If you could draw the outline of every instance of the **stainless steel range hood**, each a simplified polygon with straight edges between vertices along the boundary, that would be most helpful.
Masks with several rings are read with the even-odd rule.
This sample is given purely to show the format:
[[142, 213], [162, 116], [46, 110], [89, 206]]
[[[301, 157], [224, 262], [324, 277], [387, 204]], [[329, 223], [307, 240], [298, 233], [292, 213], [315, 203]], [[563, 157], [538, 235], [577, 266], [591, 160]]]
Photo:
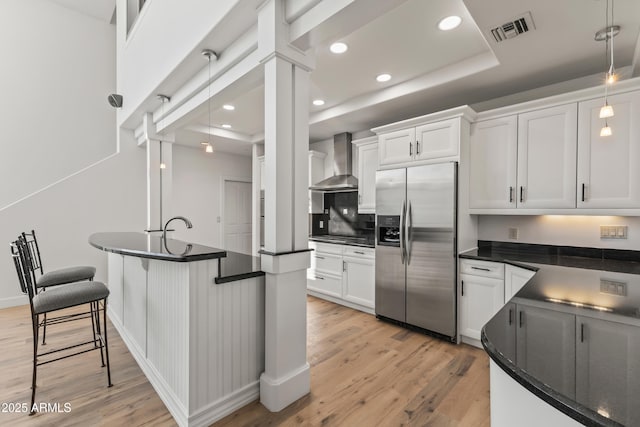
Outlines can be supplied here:
[[351, 145], [352, 136], [349, 132], [334, 135], [334, 176], [323, 180], [309, 187], [313, 191], [335, 192], [348, 191], [355, 191], [358, 187], [358, 179], [352, 175], [352, 143]]

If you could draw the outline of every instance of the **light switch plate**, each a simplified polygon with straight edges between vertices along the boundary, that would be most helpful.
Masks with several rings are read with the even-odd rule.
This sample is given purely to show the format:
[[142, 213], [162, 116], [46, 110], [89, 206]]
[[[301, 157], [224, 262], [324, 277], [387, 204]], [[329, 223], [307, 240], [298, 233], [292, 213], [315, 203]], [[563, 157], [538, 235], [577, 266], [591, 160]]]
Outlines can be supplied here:
[[348, 215], [348, 208], [343, 208], [343, 213], [344, 215]]
[[518, 240], [519, 236], [519, 232], [518, 228], [509, 228], [508, 231], [508, 238], [512, 240]]
[[604, 279], [600, 279], [600, 292], [603, 293], [619, 296], [627, 296], [627, 285], [625, 282], [621, 282], [612, 280]]
[[324, 221], [320, 220], [322, 221], [319, 221], [319, 227], [320, 229], [324, 228]]
[[628, 226], [620, 226], [600, 225], [600, 239], [627, 239], [628, 235]]

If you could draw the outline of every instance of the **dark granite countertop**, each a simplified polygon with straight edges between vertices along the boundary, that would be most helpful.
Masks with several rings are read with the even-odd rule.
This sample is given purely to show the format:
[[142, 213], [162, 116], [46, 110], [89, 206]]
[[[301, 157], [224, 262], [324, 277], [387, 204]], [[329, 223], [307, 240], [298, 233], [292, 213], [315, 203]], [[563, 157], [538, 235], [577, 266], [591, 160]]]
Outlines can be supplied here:
[[537, 396], [582, 424], [600, 426], [640, 425], [640, 407], [637, 403], [640, 390], [640, 272], [639, 264], [640, 252], [574, 248], [511, 244], [505, 252], [504, 244], [490, 245], [480, 244], [479, 250], [466, 252], [459, 257], [502, 262], [537, 270], [535, 274], [505, 306], [484, 326], [481, 336], [482, 344], [493, 361], [515, 380]]
[[338, 244], [352, 246], [374, 248], [375, 244], [373, 236], [369, 237], [364, 236], [360, 237], [350, 236], [324, 235], [316, 235], [314, 236], [309, 236], [309, 240], [317, 242], [326, 243]]
[[216, 284], [227, 283], [252, 277], [263, 276], [259, 258], [234, 252], [168, 238], [166, 244], [162, 240], [161, 235], [157, 235], [135, 232], [105, 232], [92, 234], [89, 238], [89, 244], [101, 250], [130, 256], [176, 262], [188, 262], [212, 259], [218, 259], [218, 275], [214, 280]]
[[186, 262], [226, 257], [227, 251], [220, 249], [173, 239], [169, 239], [165, 242], [162, 241], [161, 235], [157, 235], [135, 232], [105, 232], [92, 234], [89, 238], [89, 242], [92, 246], [105, 251], [138, 257], [155, 259], [178, 262]]

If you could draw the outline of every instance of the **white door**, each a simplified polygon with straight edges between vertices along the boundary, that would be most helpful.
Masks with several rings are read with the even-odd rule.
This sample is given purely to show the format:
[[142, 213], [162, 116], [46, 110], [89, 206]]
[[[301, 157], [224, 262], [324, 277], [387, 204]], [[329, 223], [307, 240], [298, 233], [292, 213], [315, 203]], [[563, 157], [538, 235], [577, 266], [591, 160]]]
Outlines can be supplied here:
[[445, 120], [416, 127], [415, 134], [416, 134], [415, 159], [420, 160], [438, 159], [456, 156], [458, 155], [458, 149], [460, 138], [460, 119], [455, 119]]
[[612, 130], [612, 136], [600, 137], [600, 130], [604, 124], [604, 119], [599, 119], [599, 112], [604, 100], [598, 99], [579, 103], [578, 130], [577, 204], [579, 208], [640, 208], [640, 137], [640, 91], [610, 96], [608, 102], [613, 107], [615, 115], [607, 120]]
[[517, 153], [517, 115], [474, 123], [471, 127], [470, 156], [469, 165], [470, 169], [469, 196], [470, 208], [492, 208], [503, 209], [516, 207], [516, 175]]
[[577, 115], [577, 104], [574, 103], [520, 114], [518, 118], [518, 151], [517, 182], [518, 188], [517, 207], [522, 208], [576, 208], [576, 185]]
[[375, 304], [375, 261], [372, 259], [360, 259], [344, 257], [343, 266], [343, 299], [353, 302], [369, 308], [373, 309]]
[[401, 164], [411, 161], [415, 155], [415, 128], [408, 128], [379, 135], [379, 158], [380, 166]]
[[504, 280], [463, 274], [459, 276], [461, 277], [460, 295], [460, 306], [461, 312], [460, 316], [461, 326], [460, 334], [480, 341], [482, 327], [502, 308], [504, 299]]
[[246, 254], [251, 254], [252, 230], [252, 224], [251, 220], [252, 208], [252, 184], [247, 182], [224, 180], [224, 249], [235, 252]]

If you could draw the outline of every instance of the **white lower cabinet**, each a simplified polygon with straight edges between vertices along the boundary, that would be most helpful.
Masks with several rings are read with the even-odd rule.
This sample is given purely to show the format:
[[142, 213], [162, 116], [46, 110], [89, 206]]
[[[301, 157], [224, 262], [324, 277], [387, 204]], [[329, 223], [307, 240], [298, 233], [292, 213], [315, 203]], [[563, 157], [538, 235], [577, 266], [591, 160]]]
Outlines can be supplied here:
[[314, 249], [311, 256], [311, 266], [307, 272], [307, 284], [308, 294], [369, 313], [374, 313], [375, 295], [375, 252], [373, 248], [365, 248], [334, 244], [314, 242], [309, 242], [309, 247]]
[[[504, 266], [500, 263], [469, 260], [461, 260], [460, 289], [460, 335], [479, 341], [482, 328], [504, 305]], [[472, 343], [478, 345], [477, 341]]]
[[506, 303], [535, 275], [535, 271], [510, 265], [505, 265], [505, 294], [504, 298]]

